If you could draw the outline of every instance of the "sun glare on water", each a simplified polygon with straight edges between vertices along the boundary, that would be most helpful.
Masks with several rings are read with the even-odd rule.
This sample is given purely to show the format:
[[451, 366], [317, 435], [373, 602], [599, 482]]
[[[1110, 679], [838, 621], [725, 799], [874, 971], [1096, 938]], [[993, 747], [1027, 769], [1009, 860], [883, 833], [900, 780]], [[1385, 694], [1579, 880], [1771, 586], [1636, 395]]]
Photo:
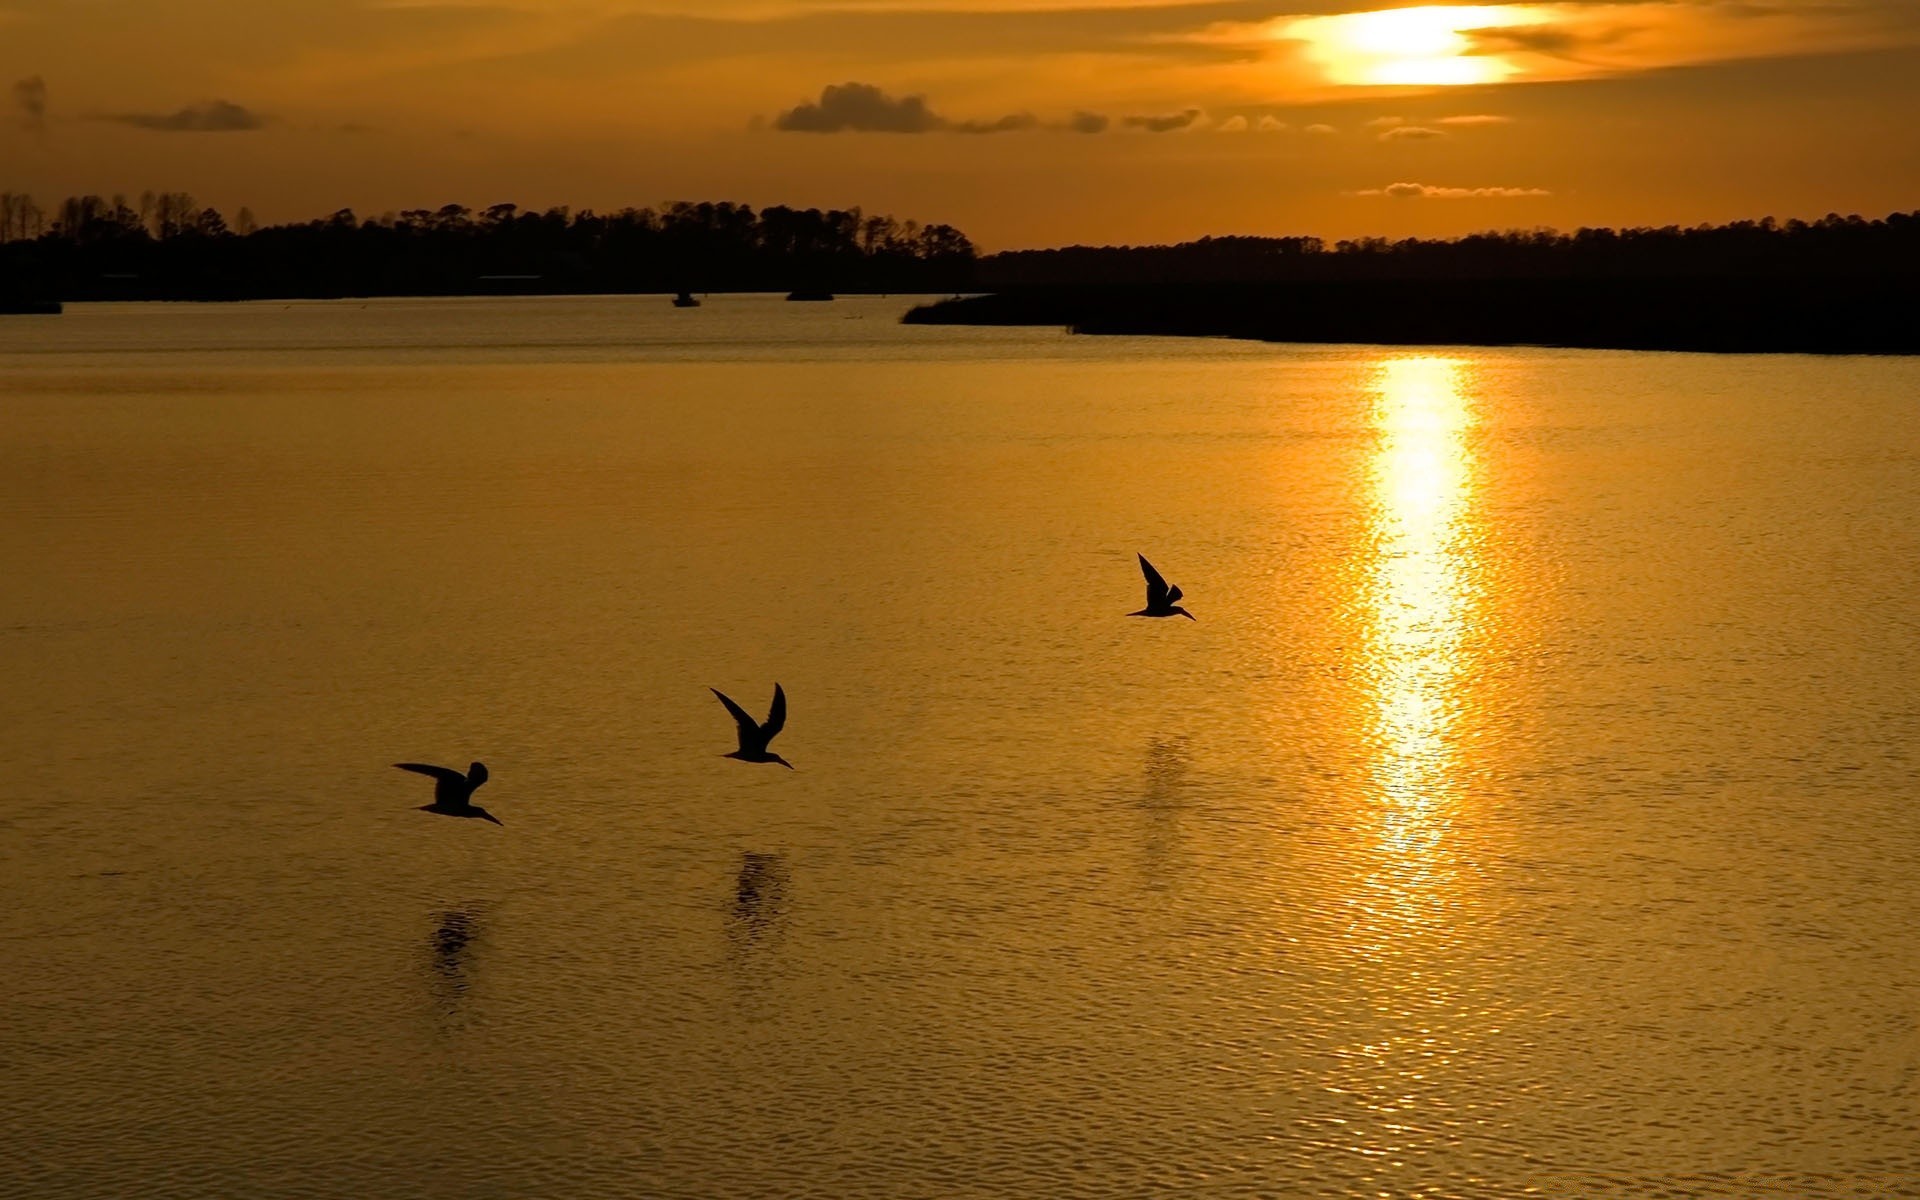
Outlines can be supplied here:
[[1335, 83], [1361, 85], [1466, 85], [1498, 82], [1514, 74], [1518, 68], [1496, 53], [1488, 53], [1471, 31], [1539, 24], [1543, 17], [1526, 6], [1446, 5], [1416, 7], [1305, 18], [1287, 23], [1279, 29], [1280, 38], [1305, 42], [1308, 53]]

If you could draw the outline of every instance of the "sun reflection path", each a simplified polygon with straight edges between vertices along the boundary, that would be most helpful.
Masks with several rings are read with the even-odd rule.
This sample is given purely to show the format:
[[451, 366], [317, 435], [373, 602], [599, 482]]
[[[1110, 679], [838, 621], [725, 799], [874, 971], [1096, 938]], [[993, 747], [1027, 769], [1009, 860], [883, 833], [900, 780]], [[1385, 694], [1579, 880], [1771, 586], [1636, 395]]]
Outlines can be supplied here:
[[1377, 440], [1370, 462], [1366, 550], [1355, 577], [1365, 649], [1364, 685], [1355, 714], [1368, 753], [1370, 785], [1356, 821], [1350, 916], [1341, 945], [1353, 975], [1347, 985], [1370, 1009], [1332, 1051], [1336, 1063], [1323, 1084], [1337, 1103], [1336, 1131], [1314, 1133], [1328, 1148], [1354, 1154], [1377, 1171], [1383, 1194], [1406, 1194], [1410, 1175], [1455, 1144], [1463, 1114], [1455, 1102], [1456, 1072], [1485, 1023], [1462, 1006], [1470, 981], [1462, 912], [1471, 906], [1469, 880], [1461, 878], [1454, 826], [1463, 799], [1456, 728], [1472, 683], [1462, 655], [1476, 603], [1473, 409], [1468, 398], [1469, 366], [1456, 358], [1406, 356], [1375, 365], [1369, 421]]
[[1369, 649], [1374, 707], [1375, 775], [1384, 812], [1383, 832], [1404, 871], [1434, 870], [1434, 851], [1457, 788], [1451, 732], [1460, 706], [1460, 646], [1472, 603], [1471, 520], [1472, 462], [1467, 438], [1473, 418], [1461, 387], [1463, 363], [1447, 358], [1411, 357], [1388, 360], [1379, 366], [1373, 420], [1381, 440], [1372, 465], [1371, 576], [1368, 582]]

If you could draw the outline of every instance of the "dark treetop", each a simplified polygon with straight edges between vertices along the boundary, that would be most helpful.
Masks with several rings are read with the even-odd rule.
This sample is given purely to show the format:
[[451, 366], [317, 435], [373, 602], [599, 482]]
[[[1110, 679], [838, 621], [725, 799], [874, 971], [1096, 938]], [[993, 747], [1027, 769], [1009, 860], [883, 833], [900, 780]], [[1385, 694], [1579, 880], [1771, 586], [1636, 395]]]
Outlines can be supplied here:
[[940, 292], [971, 285], [975, 248], [957, 229], [844, 210], [753, 208], [733, 203], [682, 203], [603, 214], [557, 208], [535, 213], [502, 203], [476, 213], [457, 204], [362, 219], [348, 209], [315, 221], [257, 228], [244, 209], [230, 226], [218, 211], [199, 207], [185, 194], [146, 194], [137, 207], [123, 198], [73, 197], [49, 215], [24, 196], [0, 194], [0, 293], [65, 299], [225, 299], [411, 295], [715, 291]]
[[1227, 336], [1279, 341], [1411, 344], [1524, 344], [1672, 350], [1920, 353], [1920, 211], [1875, 220], [1831, 215], [1814, 222], [1762, 220], [1692, 228], [1504, 232], [1447, 240], [1362, 240], [1326, 245], [1313, 238], [1217, 238], [1174, 246], [1073, 248], [994, 255], [979, 264], [981, 283], [994, 294], [916, 308], [906, 320], [927, 323], [1064, 325], [1079, 332]]

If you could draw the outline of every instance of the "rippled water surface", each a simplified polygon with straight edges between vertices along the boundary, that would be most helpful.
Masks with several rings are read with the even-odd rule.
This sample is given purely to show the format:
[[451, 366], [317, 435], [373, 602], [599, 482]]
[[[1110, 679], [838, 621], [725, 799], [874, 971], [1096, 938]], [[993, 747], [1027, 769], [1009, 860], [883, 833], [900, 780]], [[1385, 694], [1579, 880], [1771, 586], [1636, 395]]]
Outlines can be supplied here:
[[[686, 312], [653, 298], [73, 307], [63, 318], [0, 318], [0, 1190], [7, 1197], [1920, 1196], [1920, 362], [1513, 350], [1302, 347], [897, 326], [897, 298], [802, 305], [722, 296]], [[791, 699], [782, 768], [724, 760], [734, 732], [710, 685], [763, 713], [776, 680]], [[432, 784], [388, 764], [481, 759], [493, 775], [478, 797], [505, 826], [421, 814]], [[1181, 587], [1197, 621], [1142, 619], [1138, 551]]]

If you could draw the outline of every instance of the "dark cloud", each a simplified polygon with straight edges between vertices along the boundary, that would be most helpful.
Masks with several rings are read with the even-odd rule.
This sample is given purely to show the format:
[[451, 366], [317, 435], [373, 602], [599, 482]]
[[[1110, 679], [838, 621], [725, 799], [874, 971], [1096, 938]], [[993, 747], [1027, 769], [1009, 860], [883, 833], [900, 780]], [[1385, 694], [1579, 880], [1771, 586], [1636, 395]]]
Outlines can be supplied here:
[[1079, 111], [1074, 113], [1065, 127], [1074, 133], [1095, 134], [1104, 132], [1110, 126], [1110, 119], [1102, 114], [1083, 111]]
[[1155, 115], [1137, 115], [1124, 117], [1122, 123], [1127, 127], [1155, 133], [1175, 132], [1190, 128], [1204, 117], [1203, 110], [1196, 108], [1189, 108], [1179, 113]]
[[144, 129], [167, 132], [226, 132], [256, 130], [265, 125], [265, 118], [239, 105], [216, 99], [165, 114], [118, 114], [106, 119]]
[[1428, 140], [1444, 138], [1448, 135], [1443, 131], [1425, 127], [1400, 125], [1385, 129], [1379, 136], [1380, 141]]
[[1471, 42], [1467, 53], [1489, 55], [1529, 53], [1579, 62], [1584, 51], [1607, 47], [1633, 38], [1642, 30], [1629, 24], [1577, 32], [1547, 24], [1469, 29], [1461, 32]]
[[1566, 57], [1582, 47], [1584, 40], [1570, 31], [1550, 25], [1537, 25], [1481, 28], [1462, 31], [1472, 44], [1471, 54], [1498, 54], [1519, 51]]
[[932, 111], [923, 95], [890, 96], [877, 86], [856, 82], [825, 86], [818, 102], [802, 104], [776, 115], [773, 126], [780, 131], [826, 133], [851, 132], [988, 134], [1029, 130], [1038, 127], [1037, 117], [1021, 112], [990, 120], [953, 121]]
[[36, 75], [18, 81], [12, 85], [12, 96], [23, 126], [31, 131], [39, 132], [45, 129], [47, 94], [47, 86], [43, 78]]
[[944, 127], [953, 132], [971, 134], [985, 134], [1022, 131], [1036, 128], [1039, 123], [1037, 118], [1027, 112], [1005, 116], [993, 121], [966, 121], [949, 123]]
[[916, 94], [894, 99], [874, 85], [850, 82], [843, 85], [829, 85], [824, 88], [818, 103], [804, 103], [778, 114], [774, 121], [775, 128], [783, 131], [825, 133], [852, 131], [859, 132], [919, 133], [938, 131], [946, 127], [946, 121], [930, 110], [924, 97]]

